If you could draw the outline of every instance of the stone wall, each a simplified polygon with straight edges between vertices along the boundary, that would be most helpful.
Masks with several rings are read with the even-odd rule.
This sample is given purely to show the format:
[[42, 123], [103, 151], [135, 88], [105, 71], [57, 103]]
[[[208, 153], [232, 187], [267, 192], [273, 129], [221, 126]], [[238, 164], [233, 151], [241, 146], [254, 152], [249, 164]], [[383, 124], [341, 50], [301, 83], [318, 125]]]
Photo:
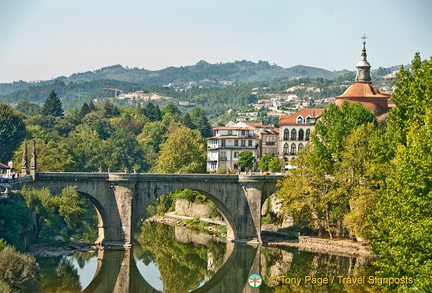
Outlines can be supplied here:
[[185, 199], [178, 199], [176, 200], [175, 209], [175, 214], [183, 216], [197, 217], [202, 218], [209, 218], [210, 210], [209, 206], [205, 205], [198, 204], [192, 203]]

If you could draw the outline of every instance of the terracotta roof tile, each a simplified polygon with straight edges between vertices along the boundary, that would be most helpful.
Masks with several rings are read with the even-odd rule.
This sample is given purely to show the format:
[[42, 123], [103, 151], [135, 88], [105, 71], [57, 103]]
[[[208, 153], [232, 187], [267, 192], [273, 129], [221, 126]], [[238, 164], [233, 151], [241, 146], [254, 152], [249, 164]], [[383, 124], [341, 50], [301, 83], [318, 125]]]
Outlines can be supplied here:
[[381, 91], [374, 85], [370, 83], [366, 83], [356, 82], [351, 85], [342, 95], [338, 96], [336, 96], [336, 99], [347, 98], [353, 98], [364, 97], [377, 98], [375, 97], [382, 98], [389, 98], [390, 94], [386, 92]]
[[280, 117], [279, 124], [297, 124], [297, 118], [300, 114], [305, 119], [308, 115], [312, 118], [319, 117], [325, 109], [323, 108], [305, 108], [291, 115], [283, 115]]

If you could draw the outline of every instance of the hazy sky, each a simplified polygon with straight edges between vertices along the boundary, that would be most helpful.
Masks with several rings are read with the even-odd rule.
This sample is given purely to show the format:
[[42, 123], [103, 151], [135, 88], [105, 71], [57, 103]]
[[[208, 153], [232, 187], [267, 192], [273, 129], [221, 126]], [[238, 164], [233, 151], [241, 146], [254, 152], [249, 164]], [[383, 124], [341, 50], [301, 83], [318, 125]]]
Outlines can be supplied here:
[[373, 68], [404, 64], [409, 64], [417, 51], [421, 53], [422, 59], [428, 59], [432, 54], [432, 0], [215, 0], [0, 0], [0, 83], [21, 80], [49, 79], [64, 75], [92, 70], [116, 64], [153, 70], [167, 67], [192, 65], [203, 59], [210, 63], [229, 62], [246, 59], [252, 61], [265, 60], [283, 67], [289, 67], [300, 64], [332, 70], [348, 69], [353, 71], [361, 53], [361, 36], [366, 32], [368, 60]]

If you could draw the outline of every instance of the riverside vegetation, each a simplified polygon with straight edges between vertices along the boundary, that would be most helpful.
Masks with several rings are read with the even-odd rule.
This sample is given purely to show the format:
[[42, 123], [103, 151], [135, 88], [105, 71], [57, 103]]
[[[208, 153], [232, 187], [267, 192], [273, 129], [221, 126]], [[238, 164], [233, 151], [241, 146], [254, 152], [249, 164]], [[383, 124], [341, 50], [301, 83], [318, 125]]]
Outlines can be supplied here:
[[[375, 275], [390, 278], [413, 278], [414, 284], [401, 284], [385, 287], [402, 292], [427, 292], [432, 286], [432, 250], [429, 245], [432, 241], [432, 181], [432, 128], [432, 60], [421, 60], [418, 53], [412, 62], [412, 70], [402, 68], [397, 76], [396, 87], [392, 100], [396, 105], [384, 122], [378, 124], [371, 112], [359, 104], [328, 107], [317, 124], [309, 145], [303, 148], [295, 162], [297, 168], [282, 180], [277, 195], [284, 201], [285, 213], [292, 216], [297, 226], [306, 227], [315, 234], [331, 237], [348, 237], [367, 241], [377, 258]], [[186, 113], [171, 103], [161, 109], [153, 103], [131, 108], [107, 102], [102, 106], [87, 102], [79, 109], [69, 109], [66, 115], [57, 109], [62, 103], [47, 101], [58, 99], [52, 91], [39, 116], [25, 115], [4, 104], [0, 104], [0, 137], [2, 149], [0, 161], [14, 160], [16, 166], [20, 165], [25, 138], [37, 140], [39, 171], [96, 171], [100, 168], [113, 171], [136, 170], [141, 171], [197, 173], [205, 172], [206, 148], [205, 139], [211, 126], [203, 110], [197, 107]], [[48, 229], [69, 237], [75, 234], [84, 235], [87, 228], [76, 226], [75, 217], [81, 217], [87, 208], [84, 200], [74, 195], [75, 189], [71, 188], [54, 197], [43, 190], [22, 189], [21, 193], [0, 202], [0, 238], [23, 250], [20, 233], [36, 236], [31, 240], [39, 242]], [[10, 292], [23, 289], [14, 281], [2, 275], [0, 286], [8, 286]], [[0, 258], [21, 253], [3, 245]], [[37, 266], [30, 257], [20, 262], [36, 272]], [[77, 199], [71, 206], [68, 197]], [[37, 274], [29, 273], [28, 278], [33, 279]], [[23, 283], [30, 288], [36, 283]], [[28, 108], [38, 109], [29, 102]]]

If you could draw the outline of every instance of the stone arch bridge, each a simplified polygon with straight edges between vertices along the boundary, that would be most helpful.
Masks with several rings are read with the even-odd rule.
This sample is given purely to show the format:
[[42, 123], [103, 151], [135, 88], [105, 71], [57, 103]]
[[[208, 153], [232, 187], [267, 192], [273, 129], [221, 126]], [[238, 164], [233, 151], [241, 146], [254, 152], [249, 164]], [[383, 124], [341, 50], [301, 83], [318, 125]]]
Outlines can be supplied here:
[[26, 184], [33, 187], [48, 187], [53, 194], [59, 194], [64, 187], [75, 186], [78, 192], [89, 199], [95, 207], [98, 215], [98, 239], [96, 243], [103, 245], [119, 245], [130, 246], [134, 244], [133, 231], [147, 207], [159, 197], [171, 191], [188, 188], [200, 192], [209, 198], [221, 212], [227, 225], [227, 239], [234, 241], [248, 241], [255, 240], [261, 243], [261, 209], [264, 202], [276, 189], [276, 184], [283, 176], [194, 174], [160, 174], [142, 173], [138, 174], [114, 173], [39, 173], [33, 172], [31, 181]]

